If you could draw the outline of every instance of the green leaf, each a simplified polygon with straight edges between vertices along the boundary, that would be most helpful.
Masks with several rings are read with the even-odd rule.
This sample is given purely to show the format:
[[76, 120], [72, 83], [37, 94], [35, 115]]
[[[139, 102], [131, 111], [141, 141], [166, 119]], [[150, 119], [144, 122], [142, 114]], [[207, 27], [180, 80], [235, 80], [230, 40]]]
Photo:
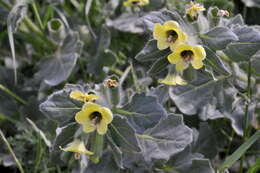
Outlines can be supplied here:
[[129, 123], [126, 118], [119, 116], [116, 115], [113, 120], [111, 125], [109, 127], [111, 134], [113, 140], [119, 148], [121, 148], [122, 151], [133, 152], [139, 152], [140, 150], [140, 148], [138, 144], [134, 129], [132, 127]]
[[74, 32], [70, 32], [66, 37], [63, 42], [63, 43], [57, 50], [54, 54], [49, 57], [45, 58], [40, 61], [38, 65], [40, 69], [39, 70], [35, 75], [34, 78], [36, 81], [47, 84], [51, 86], [55, 86], [66, 80], [68, 78], [76, 64], [78, 58], [81, 52], [81, 47], [82, 49], [83, 44], [79, 39], [78, 33]]
[[165, 73], [166, 76], [167, 72], [167, 67], [169, 64], [169, 60], [168, 62], [167, 57], [169, 55], [164, 56], [159, 58], [153, 63], [148, 71], [148, 74], [153, 76], [157, 74], [161, 74]]
[[136, 55], [135, 59], [136, 59], [141, 62], [152, 61], [156, 60], [162, 57], [164, 57], [170, 53], [170, 50], [168, 49], [163, 50], [159, 50], [157, 47], [157, 40], [149, 40], [146, 44], [144, 48]]
[[223, 171], [229, 168], [239, 159], [240, 159], [243, 154], [260, 138], [260, 130], [259, 130], [255, 132], [255, 134], [248, 139], [247, 138], [246, 142], [241, 145], [233, 154], [226, 158], [226, 160], [220, 165], [219, 170], [220, 171], [222, 172]]
[[87, 86], [71, 85], [67, 84], [64, 88], [65, 89], [55, 92], [48, 97], [47, 100], [40, 104], [40, 111], [49, 118], [57, 121], [61, 123], [63, 123], [69, 121], [73, 119], [76, 113], [80, 111], [83, 104], [83, 103], [77, 101], [70, 98], [69, 96], [71, 91], [76, 90], [82, 91], [83, 92], [87, 92], [88, 88]]
[[230, 43], [231, 42], [237, 41], [238, 39], [237, 35], [235, 34], [229, 29], [225, 27], [215, 27], [208, 32], [204, 34], [201, 34], [200, 36], [205, 44], [210, 48], [214, 50], [220, 50], [225, 49], [226, 45]]
[[136, 94], [134, 95], [129, 103], [123, 107], [123, 110], [130, 112], [127, 116], [127, 117], [129, 121], [137, 131], [138, 132], [143, 132], [148, 128], [154, 127], [160, 120], [162, 117], [166, 117], [166, 113], [164, 109], [160, 103], [158, 101], [156, 97], [152, 96], [147, 96], [143, 93], [144, 94]]
[[17, 83], [17, 78], [16, 61], [15, 51], [14, 40], [13, 35], [16, 31], [19, 25], [25, 16], [26, 16], [28, 7], [28, 2], [24, 0], [22, 0], [15, 4], [14, 6], [8, 15], [7, 20], [7, 26], [9, 42], [10, 44], [13, 61], [14, 73], [15, 83]]
[[215, 173], [214, 169], [213, 169], [209, 160], [207, 159], [195, 159], [192, 161], [192, 165], [189, 171], [187, 172], [192, 173]]
[[250, 167], [247, 173], [257, 173], [260, 169], [260, 159], [259, 157], [256, 161], [256, 163], [254, 165]]
[[170, 114], [166, 119], [162, 118], [160, 122], [154, 127], [147, 130], [142, 134], [138, 134], [137, 136], [140, 142], [140, 143], [145, 160], [149, 162], [153, 159], [162, 159], [167, 160], [172, 156], [183, 150], [188, 145], [192, 142], [192, 130], [185, 125], [183, 124], [183, 116]]

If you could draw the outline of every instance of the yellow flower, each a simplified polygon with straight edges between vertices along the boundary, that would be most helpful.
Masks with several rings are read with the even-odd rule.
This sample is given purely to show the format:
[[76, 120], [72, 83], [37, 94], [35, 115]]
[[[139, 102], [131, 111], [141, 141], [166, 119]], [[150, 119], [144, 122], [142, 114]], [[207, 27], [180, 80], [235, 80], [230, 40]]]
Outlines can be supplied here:
[[67, 152], [74, 152], [80, 154], [84, 154], [91, 155], [95, 154], [93, 152], [89, 151], [86, 149], [84, 144], [83, 141], [81, 141], [77, 139], [67, 145], [65, 148], [62, 148], [60, 145], [60, 149]]
[[123, 5], [126, 6], [144, 6], [149, 4], [149, 0], [128, 0], [124, 2]]
[[99, 98], [100, 97], [93, 94], [88, 94], [81, 92], [77, 90], [76, 91], [72, 91], [70, 94], [70, 98], [74, 98], [73, 99], [85, 102], [93, 101]]
[[97, 132], [101, 135], [105, 134], [106, 133], [108, 124], [112, 122], [113, 118], [113, 115], [110, 109], [106, 108], [94, 103], [88, 102], [86, 102], [81, 111], [76, 114], [75, 118], [76, 122], [83, 125], [83, 131], [87, 133], [89, 133], [95, 131], [97, 128]]
[[187, 41], [187, 35], [182, 31], [177, 22], [173, 21], [167, 21], [162, 25], [158, 23], [157, 22], [154, 26], [153, 36], [156, 41], [157, 39], [157, 45], [158, 49], [162, 50], [168, 48], [169, 46], [172, 51], [173, 51], [178, 44], [183, 43]]
[[192, 19], [193, 17], [193, 19], [197, 17], [199, 12], [202, 11], [206, 10], [205, 9], [202, 4], [201, 6], [199, 3], [194, 3], [196, 2], [191, 1], [186, 10], [186, 14], [188, 14]]
[[187, 83], [186, 81], [181, 78], [182, 77], [174, 73], [172, 74], [168, 74], [165, 79], [160, 79], [159, 82], [160, 83], [167, 85], [186, 85]]
[[173, 53], [172, 53], [167, 57], [169, 62], [176, 65], [176, 71], [182, 71], [188, 68], [189, 64], [192, 64], [193, 68], [198, 69], [202, 68], [203, 66], [203, 61], [206, 57], [206, 53], [203, 47], [199, 45], [193, 46], [186, 44], [182, 44], [178, 46]]

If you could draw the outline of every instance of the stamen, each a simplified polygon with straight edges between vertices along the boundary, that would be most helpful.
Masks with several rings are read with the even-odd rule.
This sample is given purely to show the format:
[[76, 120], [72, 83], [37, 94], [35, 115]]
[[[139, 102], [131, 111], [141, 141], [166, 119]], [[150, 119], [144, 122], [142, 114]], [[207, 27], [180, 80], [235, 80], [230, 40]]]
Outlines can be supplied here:
[[139, 1], [132, 1], [133, 6], [134, 5], [137, 5], [141, 2]]
[[178, 39], [178, 35], [177, 32], [174, 31], [174, 30], [171, 30], [167, 31], [166, 35], [167, 33], [167, 42], [169, 43], [173, 43]]
[[102, 118], [102, 117], [101, 113], [100, 113], [96, 111], [97, 112], [93, 112], [90, 116], [91, 117], [89, 117], [93, 125], [95, 125], [95, 126], [101, 122]]
[[194, 55], [192, 51], [190, 50], [185, 50], [181, 52], [181, 56], [187, 64], [191, 63], [191, 62], [193, 59]]

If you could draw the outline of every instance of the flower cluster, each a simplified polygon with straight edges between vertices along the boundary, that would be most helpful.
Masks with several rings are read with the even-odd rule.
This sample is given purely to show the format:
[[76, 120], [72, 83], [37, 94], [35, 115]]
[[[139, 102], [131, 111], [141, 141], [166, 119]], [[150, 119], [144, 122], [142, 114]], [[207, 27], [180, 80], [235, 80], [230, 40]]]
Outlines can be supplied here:
[[[96, 130], [99, 135], [104, 135], [107, 131], [108, 124], [110, 124], [111, 123], [113, 119], [113, 115], [110, 109], [100, 106], [99, 104], [93, 103], [95, 100], [99, 98], [100, 97], [93, 94], [89, 94], [81, 92], [82, 91], [75, 90], [70, 93], [70, 98], [80, 101], [84, 102], [84, 104], [81, 110], [77, 114], [76, 112], [75, 118], [76, 122], [82, 125], [83, 127], [83, 131], [87, 133], [88, 133], [92, 132]], [[93, 152], [89, 151], [85, 148], [84, 142], [80, 141], [78, 139], [70, 143], [64, 148], [60, 147], [61, 150], [68, 152], [74, 152], [78, 154], [82, 154], [93, 155]]]
[[158, 81], [162, 83], [169, 85], [184, 85], [187, 83], [179, 76], [183, 71], [188, 68], [190, 63], [194, 69], [199, 69], [203, 67], [203, 61], [206, 57], [206, 53], [204, 49], [201, 45], [192, 45], [188, 44], [189, 39], [186, 33], [184, 32], [176, 21], [167, 21], [163, 24], [156, 23], [154, 26], [153, 35], [153, 39], [157, 40], [157, 46], [159, 50], [170, 48], [172, 52], [167, 58], [170, 63], [175, 65], [176, 72], [172, 73], [169, 73], [165, 79]]
[[71, 98], [77, 100], [82, 101], [85, 103], [84, 104], [80, 112], [79, 112], [75, 115], [75, 119], [77, 123], [82, 124], [84, 132], [88, 133], [92, 132], [96, 130], [101, 135], [105, 134], [107, 130], [107, 126], [111, 123], [113, 119], [113, 115], [110, 109], [101, 106], [92, 102], [94, 101], [99, 98], [99, 97], [93, 94], [89, 94], [81, 92], [77, 90], [71, 92], [70, 95]]

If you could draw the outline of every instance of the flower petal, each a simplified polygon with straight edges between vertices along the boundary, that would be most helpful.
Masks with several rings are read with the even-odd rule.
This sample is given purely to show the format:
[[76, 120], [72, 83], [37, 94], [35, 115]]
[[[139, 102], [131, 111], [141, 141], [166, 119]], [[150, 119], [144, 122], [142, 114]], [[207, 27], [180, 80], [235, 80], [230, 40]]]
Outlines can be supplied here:
[[195, 60], [197, 59], [194, 60], [191, 62], [193, 67], [196, 69], [199, 69], [203, 67], [203, 63], [202, 60], [199, 59]]
[[176, 52], [174, 52], [169, 55], [168, 56], [167, 58], [170, 63], [173, 64], [177, 64], [180, 60], [181, 62], [181, 57], [179, 53], [175, 51]]
[[76, 90], [74, 92], [73, 90], [70, 94], [70, 98], [77, 100], [84, 101], [84, 99], [83, 99], [85, 95], [84, 94], [83, 92]]
[[178, 32], [178, 40], [176, 40], [180, 43], [185, 43], [186, 42], [188, 37], [186, 33], [182, 31], [180, 32]]
[[206, 53], [204, 48], [200, 45], [196, 46], [194, 46], [193, 51], [195, 55], [195, 59], [201, 59], [202, 60], [206, 58]]
[[86, 123], [84, 124], [83, 125], [83, 130], [85, 133], [89, 133], [95, 131], [96, 130], [96, 126], [90, 123]]
[[107, 131], [107, 124], [103, 121], [101, 121], [97, 126], [97, 131], [100, 135], [104, 135]]
[[85, 101], [91, 101], [95, 100], [99, 98], [99, 96], [92, 94], [88, 95], [85, 96]]
[[179, 24], [177, 22], [170, 20], [172, 21], [168, 21], [164, 23], [164, 26], [172, 28], [179, 28]]
[[113, 114], [110, 109], [106, 108], [107, 107], [102, 107], [102, 113], [101, 111], [102, 115], [102, 121], [103, 121], [107, 124], [111, 123], [113, 119]]
[[61, 150], [68, 152], [73, 152], [82, 154], [93, 155], [94, 153], [89, 151], [86, 149], [84, 144], [83, 141], [81, 141], [77, 139], [67, 145], [65, 148], [60, 147]]
[[165, 79], [159, 80], [159, 83], [162, 83], [166, 85], [177, 85], [175, 84], [181, 85], [185, 85], [187, 84], [185, 80], [182, 79], [179, 75], [173, 74], [168, 74]]
[[157, 46], [159, 50], [162, 50], [168, 48], [170, 44], [165, 41], [166, 40], [161, 39], [157, 41]]
[[155, 25], [154, 23], [153, 38], [157, 40], [164, 38], [166, 38], [166, 34], [162, 25], [158, 23], [156, 23]]
[[92, 114], [90, 113], [97, 112], [101, 112], [102, 107], [100, 105], [93, 103], [87, 102], [89, 103], [85, 103], [81, 111], [77, 113], [76, 112], [75, 118], [76, 122], [81, 123], [79, 124], [83, 124], [90, 121], [89, 116]]
[[186, 61], [181, 60], [176, 64], [176, 71], [180, 72], [184, 70], [188, 67], [188, 64], [184, 62]]
[[182, 80], [181, 76], [177, 75], [175, 81], [176, 79], [176, 83], [179, 85], [187, 85], [187, 83], [183, 78]]

